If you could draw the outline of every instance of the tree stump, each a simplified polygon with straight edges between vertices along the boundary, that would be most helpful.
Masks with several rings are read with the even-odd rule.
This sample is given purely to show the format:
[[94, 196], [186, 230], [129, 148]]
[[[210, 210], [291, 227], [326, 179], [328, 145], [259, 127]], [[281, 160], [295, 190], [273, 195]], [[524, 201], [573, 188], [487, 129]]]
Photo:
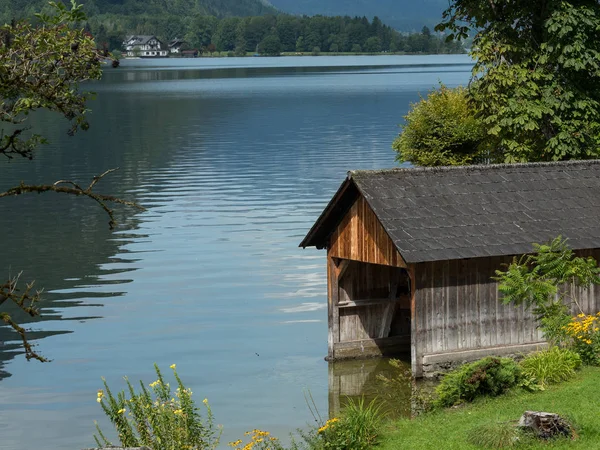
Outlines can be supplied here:
[[518, 427], [528, 429], [535, 434], [538, 438], [545, 439], [549, 439], [560, 436], [571, 437], [573, 434], [572, 426], [564, 419], [557, 414], [545, 412], [526, 411], [520, 419]]

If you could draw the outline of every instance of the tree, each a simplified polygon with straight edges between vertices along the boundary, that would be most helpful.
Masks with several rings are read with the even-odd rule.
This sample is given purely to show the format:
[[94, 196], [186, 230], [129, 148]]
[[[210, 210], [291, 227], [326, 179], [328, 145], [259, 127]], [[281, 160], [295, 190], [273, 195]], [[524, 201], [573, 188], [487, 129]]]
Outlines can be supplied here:
[[[86, 117], [86, 102], [91, 94], [77, 90], [80, 83], [101, 78], [101, 59], [97, 52], [95, 42], [84, 29], [75, 25], [86, 20], [81, 7], [72, 0], [70, 10], [61, 3], [53, 3], [54, 14], [38, 14], [39, 27], [23, 21], [0, 27], [0, 120], [6, 124], [9, 131], [0, 131], [0, 154], [8, 158], [21, 157], [32, 159], [36, 148], [46, 141], [41, 135], [28, 133], [27, 119], [30, 112], [41, 109], [59, 113], [70, 123], [68, 134], [72, 135], [80, 129], [85, 130], [89, 127]], [[109, 201], [135, 206], [134, 204], [111, 196], [99, 194], [93, 190], [97, 183], [112, 170], [93, 178], [89, 186], [83, 188], [71, 181], [59, 181], [51, 185], [20, 185], [0, 193], [0, 198], [29, 193], [55, 192], [87, 197], [98, 203], [108, 215], [110, 228], [116, 224], [113, 212], [108, 206]], [[37, 304], [41, 293], [34, 291], [34, 282], [26, 284], [24, 290], [19, 287], [19, 274], [0, 286], [0, 307], [8, 301], [33, 318], [39, 314]], [[0, 310], [0, 319], [20, 335], [27, 359], [45, 360], [32, 347], [27, 339], [25, 329], [15, 322], [8, 312]]]
[[306, 48], [303, 36], [301, 36], [297, 39], [296, 44], [296, 51], [299, 52], [304, 52]]
[[487, 126], [490, 142], [503, 152], [505, 162], [598, 158], [600, 154], [600, 7], [597, 1], [583, 0], [562, 1], [558, 0], [501, 2], [482, 0], [454, 0], [444, 14], [444, 21], [435, 29], [452, 31], [451, 37], [466, 38], [470, 29], [477, 31], [473, 41], [472, 54], [476, 61], [471, 92], [479, 113]]
[[258, 46], [258, 50], [259, 54], [273, 56], [279, 56], [281, 52], [281, 43], [279, 37], [276, 35], [270, 35], [265, 37]]
[[369, 37], [366, 41], [364, 47], [364, 51], [372, 53], [376, 53], [381, 51], [381, 41], [379, 37], [373, 36], [374, 37]]
[[442, 85], [438, 90], [431, 91], [426, 99], [421, 98], [419, 102], [411, 105], [411, 111], [404, 117], [406, 122], [402, 127], [402, 132], [392, 145], [398, 154], [396, 159], [401, 162], [411, 162], [416, 165], [423, 166], [438, 166], [471, 164], [488, 156], [483, 143], [485, 132], [482, 122], [475, 117], [475, 110], [470, 102], [465, 88], [450, 89]]

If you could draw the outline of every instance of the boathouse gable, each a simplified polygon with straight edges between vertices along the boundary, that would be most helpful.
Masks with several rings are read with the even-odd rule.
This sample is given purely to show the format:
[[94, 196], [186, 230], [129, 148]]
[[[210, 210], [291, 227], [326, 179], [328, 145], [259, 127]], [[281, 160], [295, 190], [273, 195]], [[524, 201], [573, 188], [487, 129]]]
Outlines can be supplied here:
[[[414, 376], [426, 376], [455, 363], [479, 358], [488, 355], [518, 354], [533, 350], [545, 344], [532, 314], [524, 308], [503, 304], [497, 284], [492, 278], [497, 270], [516, 256], [531, 252], [533, 242], [545, 242], [559, 235], [568, 238], [569, 245], [579, 254], [600, 258], [600, 160], [550, 163], [476, 166], [427, 169], [399, 169], [351, 172], [300, 245], [327, 249], [329, 341], [327, 357], [331, 360], [403, 353], [410, 354]], [[586, 312], [595, 314], [600, 308], [600, 289], [593, 287], [587, 290], [572, 286]]]

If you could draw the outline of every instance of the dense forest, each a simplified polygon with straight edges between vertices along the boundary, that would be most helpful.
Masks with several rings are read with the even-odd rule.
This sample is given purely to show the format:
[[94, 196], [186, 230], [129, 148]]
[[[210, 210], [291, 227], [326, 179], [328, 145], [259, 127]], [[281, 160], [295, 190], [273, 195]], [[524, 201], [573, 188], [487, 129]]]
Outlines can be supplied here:
[[400, 31], [409, 32], [420, 31], [423, 26], [434, 27], [441, 20], [443, 11], [448, 7], [448, 0], [422, 0], [418, 1], [410, 0], [269, 0], [279, 10], [292, 14], [307, 15], [311, 16], [316, 15], [338, 16], [336, 15], [363, 16], [372, 17], [377, 16], [383, 18], [385, 23]]
[[459, 53], [464, 51], [457, 42], [447, 42], [424, 26], [420, 33], [402, 34], [385, 25], [376, 17], [371, 21], [364, 17], [302, 17], [286, 15], [273, 15], [246, 17], [230, 17], [219, 19], [213, 16], [198, 16], [188, 17], [169, 16], [155, 17], [129, 17], [125, 20], [108, 20], [107, 16], [98, 16], [90, 20], [90, 29], [95, 35], [98, 43], [111, 50], [119, 48], [125, 34], [153, 34], [167, 42], [175, 38], [184, 39], [188, 47], [206, 51], [233, 52], [240, 55], [256, 51], [265, 54], [277, 54], [281, 52], [358, 52]]
[[[123, 41], [128, 34], [146, 34], [155, 35], [166, 43], [176, 38], [185, 40], [187, 47], [204, 51], [232, 52], [239, 55], [257, 51], [264, 54], [276, 54], [283, 52], [358, 52], [455, 53], [462, 52], [462, 47], [456, 43], [448, 43], [425, 27], [419, 27], [420, 32], [409, 34], [400, 33], [376, 17], [371, 21], [365, 17], [335, 16], [295, 16], [279, 13], [265, 0], [80, 0], [89, 19], [85, 26], [94, 36], [99, 46], [111, 50], [121, 50]], [[48, 9], [47, 0], [0, 0], [0, 19], [5, 22], [15, 18], [32, 18], [34, 13]]]
[[[198, 15], [209, 15], [218, 17], [237, 16], [251, 16], [267, 14], [275, 14], [279, 12], [266, 1], [262, 0], [77, 0], [78, 4], [84, 4], [84, 10], [88, 17], [95, 17], [101, 15], [105, 15], [117, 17], [130, 16], [144, 16], [153, 17], [166, 15], [183, 17]], [[0, 21], [4, 23], [13, 19], [32, 18], [34, 14], [43, 10], [50, 11], [48, 0], [0, 0]], [[70, 0], [62, 0], [63, 3], [68, 4]]]

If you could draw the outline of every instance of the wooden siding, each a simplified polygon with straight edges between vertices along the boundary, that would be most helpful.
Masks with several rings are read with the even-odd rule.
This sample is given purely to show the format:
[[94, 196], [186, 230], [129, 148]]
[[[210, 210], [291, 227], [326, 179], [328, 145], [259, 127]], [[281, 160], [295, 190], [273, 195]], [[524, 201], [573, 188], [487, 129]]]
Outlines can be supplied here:
[[[414, 268], [415, 278], [415, 288], [413, 342], [413, 369], [419, 377], [421, 369], [421, 362], [424, 355], [492, 347], [534, 343], [543, 341], [543, 335], [536, 327], [536, 321], [532, 314], [521, 307], [503, 304], [498, 289], [498, 284], [491, 279], [496, 269], [501, 268], [503, 263], [509, 263], [513, 257], [491, 257], [416, 264]], [[600, 310], [600, 286], [592, 286], [588, 290], [572, 285], [571, 289], [586, 313], [594, 313]], [[600, 257], [600, 250], [577, 253], [588, 256]], [[573, 308], [573, 313], [579, 312]]]
[[406, 268], [406, 264], [376, 216], [364, 198], [360, 196], [332, 234], [329, 243], [329, 256], [370, 263]]

